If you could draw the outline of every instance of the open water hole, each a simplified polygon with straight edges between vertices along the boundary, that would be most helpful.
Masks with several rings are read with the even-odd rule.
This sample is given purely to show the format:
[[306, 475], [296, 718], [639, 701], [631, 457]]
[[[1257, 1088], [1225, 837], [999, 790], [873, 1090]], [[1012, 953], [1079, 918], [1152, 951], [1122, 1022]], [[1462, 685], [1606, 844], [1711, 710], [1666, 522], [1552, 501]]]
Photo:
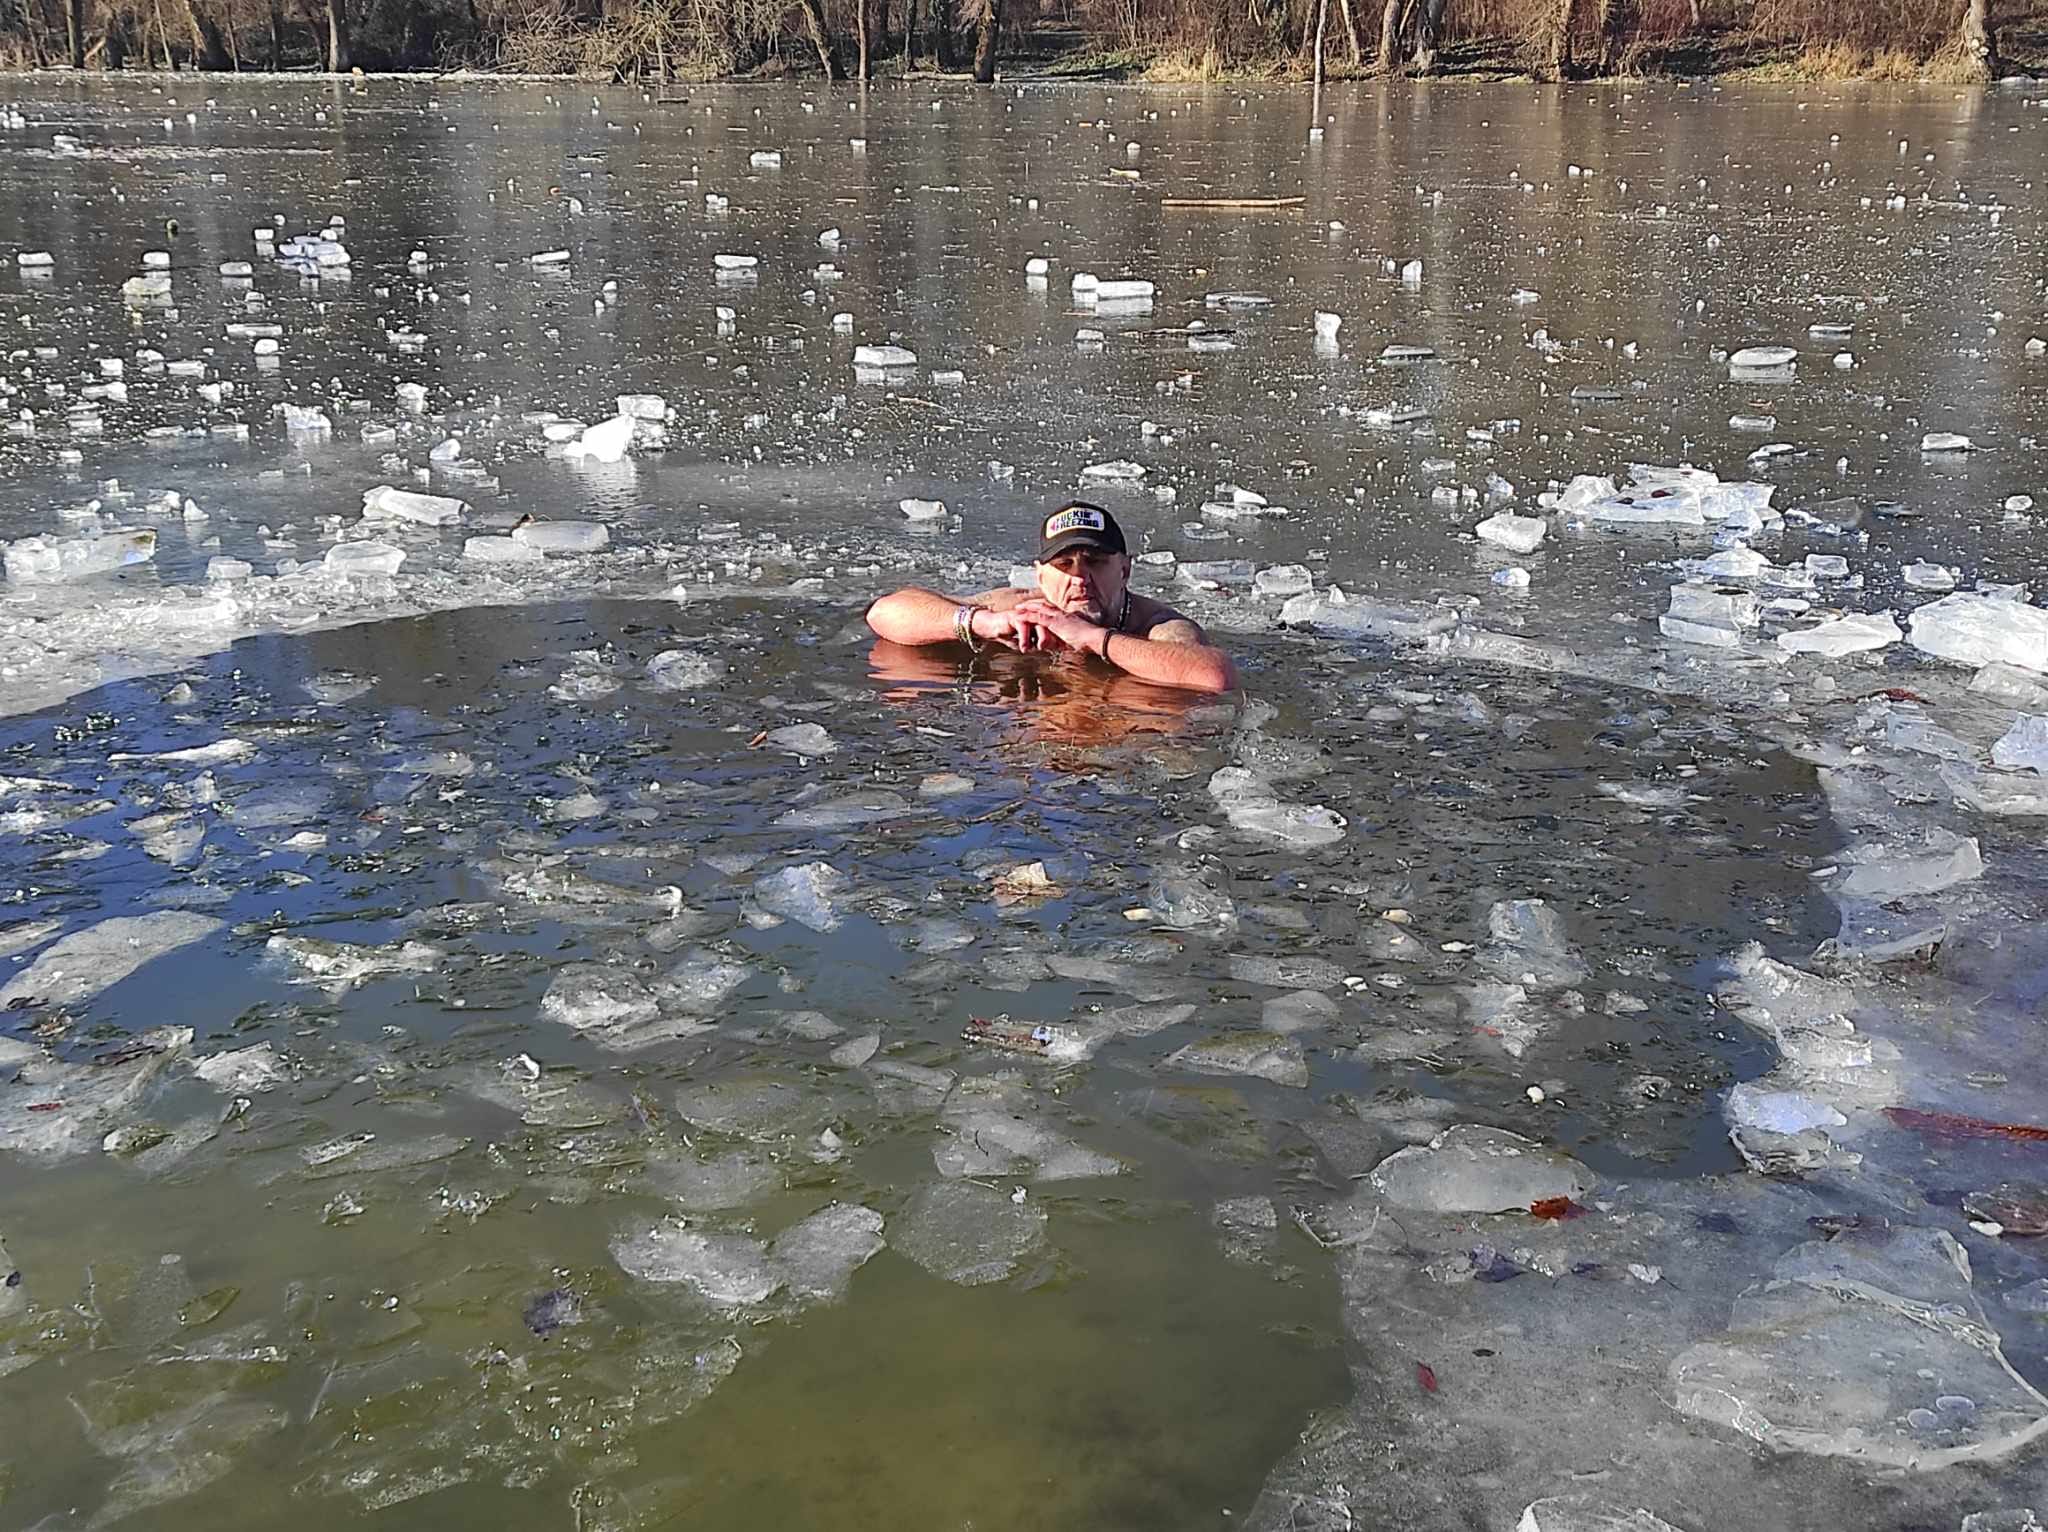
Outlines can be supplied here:
[[[5, 1031], [107, 1065], [145, 1027], [191, 1026], [197, 1056], [268, 1044], [274, 1081], [217, 1087], [170, 1063], [106, 1149], [4, 1162], [9, 1247], [32, 1302], [10, 1325], [0, 1417], [16, 1450], [11, 1517], [146, 1513], [152, 1526], [333, 1524], [394, 1505], [456, 1525], [1188, 1526], [1246, 1506], [1311, 1414], [1347, 1388], [1333, 1284], [1307, 1219], [1358, 1170], [1356, 1147], [1475, 1118], [1562, 1143], [1613, 1178], [1728, 1169], [1716, 1093], [1767, 1061], [1708, 1006], [1695, 969], [1745, 939], [1804, 952], [1822, 931], [1806, 870], [1829, 846], [1808, 773], [1699, 711], [1577, 681], [1417, 664], [1267, 638], [1244, 644], [1249, 699], [1197, 706], [1043, 661], [914, 659], [872, 644], [847, 607], [765, 600], [490, 608], [243, 644], [174, 678], [121, 684], [0, 726], [0, 767], [17, 831], [0, 848], [9, 924], [181, 907], [225, 924], [82, 1004], [19, 1006]], [[646, 1244], [697, 1232], [754, 1251], [834, 1203], [879, 1213], [884, 1244], [829, 1299], [646, 1276]], [[1562, 913], [1583, 978], [1538, 988], [1501, 1028], [1473, 1020], [1494, 902], [1529, 897]], [[1233, 765], [1347, 820], [1335, 845], [1280, 846], [1234, 829], [1207, 784]], [[1072, 1030], [1097, 1046], [1068, 1063], [962, 1036], [985, 1017]], [[148, 758], [227, 740], [248, 748], [180, 762]]]

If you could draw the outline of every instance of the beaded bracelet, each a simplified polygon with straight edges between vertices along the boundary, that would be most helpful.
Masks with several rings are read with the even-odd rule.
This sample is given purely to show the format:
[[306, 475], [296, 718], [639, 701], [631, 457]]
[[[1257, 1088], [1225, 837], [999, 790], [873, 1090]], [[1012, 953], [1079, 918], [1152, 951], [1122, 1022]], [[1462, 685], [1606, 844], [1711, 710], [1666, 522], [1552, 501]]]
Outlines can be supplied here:
[[963, 603], [957, 607], [954, 617], [954, 632], [956, 640], [964, 644], [973, 652], [979, 652], [982, 646], [972, 630], [972, 617], [979, 608], [970, 603]]

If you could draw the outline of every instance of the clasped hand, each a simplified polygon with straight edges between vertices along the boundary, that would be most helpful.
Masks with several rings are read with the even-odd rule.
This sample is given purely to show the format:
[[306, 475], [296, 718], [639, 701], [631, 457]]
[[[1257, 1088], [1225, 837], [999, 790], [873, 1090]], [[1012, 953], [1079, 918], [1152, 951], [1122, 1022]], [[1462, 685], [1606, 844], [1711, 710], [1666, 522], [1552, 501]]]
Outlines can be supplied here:
[[1082, 616], [1065, 612], [1034, 598], [1005, 611], [987, 611], [975, 619], [976, 634], [1019, 652], [1045, 652], [1071, 649], [1100, 654], [1104, 639], [1104, 625]]

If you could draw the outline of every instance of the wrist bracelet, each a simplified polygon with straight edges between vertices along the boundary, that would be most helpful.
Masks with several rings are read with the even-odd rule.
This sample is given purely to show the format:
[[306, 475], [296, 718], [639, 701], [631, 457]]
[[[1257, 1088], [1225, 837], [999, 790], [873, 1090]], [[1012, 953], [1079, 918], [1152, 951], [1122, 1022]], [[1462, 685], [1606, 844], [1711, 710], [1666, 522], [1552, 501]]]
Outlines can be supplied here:
[[972, 628], [972, 617], [979, 608], [970, 603], [962, 603], [956, 610], [954, 620], [954, 631], [956, 639], [964, 644], [972, 651], [979, 652], [981, 645]]
[[1115, 636], [1115, 631], [1110, 629], [1104, 629], [1104, 636], [1099, 649], [1099, 656], [1107, 663], [1113, 663], [1110, 659], [1109, 651], [1111, 639]]

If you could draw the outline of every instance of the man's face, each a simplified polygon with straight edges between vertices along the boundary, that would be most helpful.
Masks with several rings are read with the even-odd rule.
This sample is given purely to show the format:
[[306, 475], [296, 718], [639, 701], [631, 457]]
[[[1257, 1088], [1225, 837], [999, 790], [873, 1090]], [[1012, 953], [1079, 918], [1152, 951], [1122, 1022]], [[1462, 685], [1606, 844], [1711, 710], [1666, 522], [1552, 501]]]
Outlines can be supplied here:
[[1100, 622], [1112, 621], [1120, 608], [1132, 565], [1128, 556], [1084, 548], [1071, 549], [1035, 565], [1040, 593], [1050, 605], [1062, 611]]

